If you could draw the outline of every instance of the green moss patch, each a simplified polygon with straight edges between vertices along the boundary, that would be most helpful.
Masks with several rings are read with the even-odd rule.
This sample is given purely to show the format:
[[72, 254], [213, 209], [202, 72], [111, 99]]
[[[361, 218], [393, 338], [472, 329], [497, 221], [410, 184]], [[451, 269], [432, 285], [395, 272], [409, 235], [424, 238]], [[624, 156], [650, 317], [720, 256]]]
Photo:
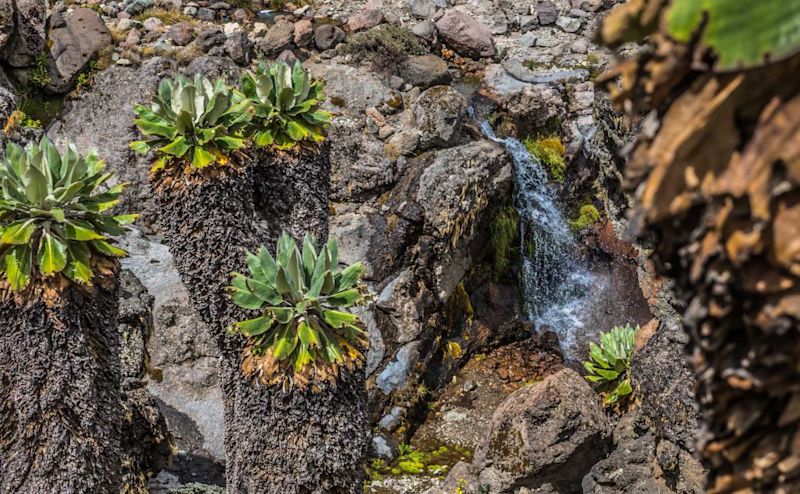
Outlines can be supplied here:
[[570, 226], [575, 230], [582, 230], [600, 221], [601, 215], [595, 206], [590, 204], [580, 207], [579, 216], [575, 219], [570, 221]]
[[552, 179], [560, 182], [564, 180], [566, 171], [566, 163], [564, 157], [565, 149], [561, 139], [557, 136], [540, 136], [535, 138], [529, 137], [523, 140], [523, 144], [531, 155], [536, 158], [546, 166]]
[[437, 447], [433, 447], [428, 451], [422, 451], [405, 444], [399, 444], [399, 457], [390, 463], [380, 459], [375, 459], [368, 469], [369, 477], [371, 481], [378, 481], [387, 476], [422, 475], [444, 477], [453, 465], [460, 461], [470, 461], [473, 454], [471, 450], [458, 446], [441, 445]]
[[502, 207], [490, 225], [490, 239], [492, 247], [492, 267], [495, 278], [502, 276], [509, 268], [516, 249], [518, 239], [519, 227], [519, 212], [513, 204], [508, 204]]

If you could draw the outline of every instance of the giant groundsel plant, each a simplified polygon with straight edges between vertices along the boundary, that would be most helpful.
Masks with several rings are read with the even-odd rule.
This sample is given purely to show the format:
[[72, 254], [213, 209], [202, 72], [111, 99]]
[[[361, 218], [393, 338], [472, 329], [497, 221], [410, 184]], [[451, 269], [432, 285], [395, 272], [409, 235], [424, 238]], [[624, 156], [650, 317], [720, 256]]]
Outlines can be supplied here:
[[123, 234], [126, 230], [125, 226], [135, 220], [136, 215], [112, 215], [108, 211], [118, 203], [124, 184], [102, 189], [112, 175], [104, 172], [105, 164], [92, 150], [85, 156], [79, 155], [74, 145], [69, 143], [63, 156], [45, 136], [39, 143], [29, 143], [24, 149], [13, 143], [8, 144], [0, 169], [0, 271], [13, 292], [26, 287], [36, 277], [54, 277], [60, 275], [80, 284], [91, 285], [94, 276], [98, 258], [124, 256], [126, 251], [114, 246], [110, 237]]
[[236, 323], [230, 329], [246, 337], [246, 353], [242, 367], [244, 374], [265, 384], [282, 384], [285, 388], [295, 385], [301, 387], [335, 381], [342, 366], [351, 370], [363, 364], [365, 351], [368, 341], [357, 316], [345, 310], [365, 302], [367, 295], [366, 287], [360, 282], [364, 264], [358, 262], [343, 269], [338, 266], [338, 249], [335, 240], [330, 240], [317, 252], [314, 236], [306, 235], [301, 250], [290, 236], [284, 233], [277, 242], [275, 259], [263, 245], [256, 253], [247, 254], [247, 263], [250, 275], [234, 274], [230, 290], [233, 302], [243, 308], [261, 311], [258, 317]]
[[638, 328], [634, 328], [629, 325], [613, 327], [609, 332], [600, 335], [600, 346], [591, 341], [589, 345], [589, 360], [582, 363], [588, 372], [586, 379], [595, 384], [597, 390], [604, 396], [604, 405], [612, 405], [632, 393], [630, 373], [635, 335]]
[[213, 83], [198, 73], [192, 80], [180, 75], [173, 79], [163, 80], [149, 107], [138, 104], [134, 110], [138, 117], [135, 122], [146, 140], [131, 142], [131, 148], [142, 154], [154, 149], [157, 159], [152, 170], [157, 171], [172, 163], [187, 164], [193, 169], [201, 169], [217, 163], [227, 164], [232, 154], [246, 146], [246, 140], [243, 135], [250, 121], [249, 104], [245, 99], [234, 97], [234, 92], [221, 78]]
[[331, 114], [319, 108], [324, 99], [323, 82], [312, 79], [298, 60], [291, 69], [285, 62], [276, 62], [270, 65], [261, 62], [255, 72], [246, 72], [241, 78], [241, 91], [250, 101], [254, 110], [253, 124], [251, 133], [254, 144], [258, 147], [274, 147], [280, 149], [288, 149], [303, 141], [319, 142], [324, 139], [323, 133], [331, 121]]

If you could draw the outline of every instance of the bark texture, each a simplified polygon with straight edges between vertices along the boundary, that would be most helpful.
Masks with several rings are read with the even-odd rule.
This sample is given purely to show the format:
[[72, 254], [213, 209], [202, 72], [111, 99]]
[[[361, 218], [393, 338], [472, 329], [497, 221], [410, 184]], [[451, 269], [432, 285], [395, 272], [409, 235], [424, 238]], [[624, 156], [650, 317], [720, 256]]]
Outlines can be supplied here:
[[[341, 378], [338, 385], [314, 394], [296, 389], [286, 395], [279, 389], [259, 386], [244, 378], [240, 369], [243, 342], [239, 336], [226, 334], [226, 328], [233, 322], [254, 317], [252, 312], [234, 306], [226, 293], [231, 271], [246, 272], [244, 250], [254, 250], [261, 244], [272, 247], [278, 234], [284, 230], [300, 236], [310, 229], [322, 240], [327, 233], [327, 198], [323, 211], [317, 206], [303, 206], [306, 196], [294, 193], [281, 200], [278, 191], [283, 187], [298, 187], [293, 181], [285, 182], [286, 174], [274, 175], [263, 168], [280, 164], [263, 162], [258, 169], [250, 167], [237, 174], [190, 184], [158, 185], [157, 192], [161, 215], [156, 222], [175, 259], [176, 265], [200, 315], [217, 333], [222, 355], [220, 376], [225, 400], [226, 427], [225, 432], [227, 491], [233, 493], [272, 494], [361, 492], [364, 474], [363, 465], [368, 439], [367, 401], [363, 371]], [[327, 191], [327, 173], [315, 173], [321, 190]], [[264, 173], [273, 177], [280, 175], [283, 180], [273, 185], [264, 181]], [[259, 211], [255, 205], [269, 203], [273, 209]], [[309, 182], [306, 187], [316, 190], [316, 184]], [[303, 211], [296, 220], [292, 211]]]
[[[800, 83], [795, 76], [800, 68], [800, 55], [745, 71], [714, 73], [715, 56], [700, 44], [679, 45], [657, 30], [649, 39], [656, 45], [618, 67], [622, 80], [609, 85], [619, 105], [650, 112], [626, 168], [627, 190], [636, 193], [637, 204], [632, 223], [644, 235], [656, 237], [652, 258], [659, 273], [674, 280], [686, 330], [691, 337], [690, 350], [698, 383], [697, 396], [703, 421], [698, 448], [710, 470], [709, 492], [800, 493], [800, 241]], [[654, 1], [629, 3], [607, 18], [604, 34], [614, 45], [622, 42], [630, 29], [657, 28], [660, 5]]]
[[34, 494], [51, 493], [79, 493], [118, 494], [121, 487], [121, 427], [123, 416], [120, 391], [119, 334], [117, 329], [118, 291], [116, 281], [111, 279], [106, 287], [96, 286], [92, 293], [74, 286], [66, 287], [52, 307], [37, 297], [34, 302], [20, 305], [10, 297], [0, 300], [0, 436], [0, 493]]

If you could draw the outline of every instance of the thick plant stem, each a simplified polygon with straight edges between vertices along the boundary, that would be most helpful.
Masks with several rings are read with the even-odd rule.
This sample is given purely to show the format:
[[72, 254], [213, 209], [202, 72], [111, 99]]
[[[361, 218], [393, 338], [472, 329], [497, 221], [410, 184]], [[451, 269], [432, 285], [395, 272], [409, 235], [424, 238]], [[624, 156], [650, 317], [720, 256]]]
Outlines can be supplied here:
[[[226, 292], [231, 272], [245, 272], [245, 250], [254, 251], [260, 244], [271, 245], [275, 243], [268, 233], [259, 236], [258, 219], [270, 221], [270, 231], [280, 231], [281, 221], [271, 222], [269, 216], [260, 218], [256, 210], [254, 169], [246, 169], [199, 181], [162, 183], [155, 186], [161, 213], [156, 222], [174, 257], [176, 265], [200, 315], [216, 332], [222, 356], [220, 377], [225, 401], [225, 433], [227, 490], [231, 493], [276, 494], [307, 493], [354, 493], [362, 490], [364, 460], [368, 436], [367, 404], [363, 370], [343, 377], [339, 385], [314, 394], [296, 389], [287, 394], [278, 388], [258, 386], [243, 377], [241, 366], [243, 342], [238, 335], [227, 334], [226, 329], [231, 323], [254, 317], [254, 313], [240, 308], [232, 303]], [[327, 228], [327, 215], [320, 220]]]
[[113, 277], [90, 289], [69, 285], [53, 297], [22, 297], [0, 292], [0, 416], [0, 493], [38, 494], [47, 493], [79, 493], [118, 494], [121, 488], [121, 427], [123, 416], [120, 388], [119, 335], [117, 328], [118, 302], [118, 284]]

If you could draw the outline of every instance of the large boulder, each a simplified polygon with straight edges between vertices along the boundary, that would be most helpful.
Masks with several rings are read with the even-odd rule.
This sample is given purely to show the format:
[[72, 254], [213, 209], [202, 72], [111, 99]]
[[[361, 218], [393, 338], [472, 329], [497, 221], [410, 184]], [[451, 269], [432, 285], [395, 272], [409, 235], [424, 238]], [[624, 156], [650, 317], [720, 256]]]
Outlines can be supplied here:
[[476, 450], [474, 463], [481, 471], [479, 478], [481, 484], [489, 486], [489, 493], [505, 492], [515, 486], [547, 488], [560, 493], [579, 492], [582, 479], [594, 464], [605, 457], [610, 435], [610, 424], [597, 395], [580, 375], [568, 367], [539, 382], [514, 391], [496, 410], [488, 434]]
[[442, 59], [434, 54], [424, 55], [410, 57], [402, 62], [399, 67], [400, 76], [407, 82], [413, 85], [426, 89], [432, 86], [449, 84], [452, 79], [447, 63]]
[[468, 14], [459, 10], [449, 9], [436, 22], [436, 26], [442, 38], [446, 44], [460, 55], [473, 58], [493, 57], [496, 53], [493, 36], [489, 27]]
[[457, 142], [468, 107], [468, 103], [465, 97], [455, 89], [449, 86], [435, 86], [423, 92], [412, 106], [412, 110], [416, 118], [416, 125], [421, 132], [419, 143], [420, 149], [428, 149], [435, 146], [442, 147], [451, 146]]
[[63, 26], [50, 29], [50, 63], [48, 63], [49, 82], [45, 87], [46, 91], [54, 93], [65, 93], [71, 90], [78, 76], [87, 66], [100, 50], [110, 45], [112, 40], [111, 36], [103, 21], [95, 11], [87, 8], [77, 8], [66, 18]]
[[[13, 67], [24, 67], [32, 65], [45, 46], [46, 34], [47, 2], [39, 0], [0, 0], [0, 31], [0, 59], [4, 60]], [[13, 22], [9, 19], [13, 17]]]

